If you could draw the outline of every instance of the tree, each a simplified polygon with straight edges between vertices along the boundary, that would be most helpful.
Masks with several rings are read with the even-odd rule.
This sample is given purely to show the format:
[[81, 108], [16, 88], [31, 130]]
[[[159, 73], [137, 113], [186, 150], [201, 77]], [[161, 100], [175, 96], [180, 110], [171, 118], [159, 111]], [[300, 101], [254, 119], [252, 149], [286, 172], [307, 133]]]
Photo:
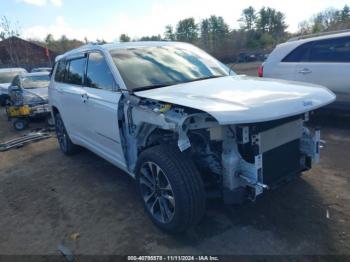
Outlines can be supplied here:
[[6, 50], [9, 55], [12, 64], [18, 66], [19, 62], [19, 58], [17, 54], [14, 50], [14, 49], [13, 37], [17, 37], [20, 35], [19, 32], [18, 25], [13, 25], [11, 21], [5, 16], [0, 17], [0, 39], [3, 40], [8, 39], [7, 43], [5, 47]]
[[251, 30], [254, 28], [256, 21], [257, 18], [255, 13], [255, 9], [251, 6], [249, 6], [249, 7], [243, 10], [242, 13], [241, 17], [238, 21], [242, 23], [242, 28], [247, 30]]
[[211, 51], [212, 47], [211, 40], [211, 32], [210, 23], [209, 19], [203, 19], [200, 25], [200, 36], [202, 45], [205, 50], [210, 51]]
[[164, 36], [165, 40], [171, 41], [175, 41], [176, 39], [175, 35], [173, 31], [173, 27], [171, 25], [167, 25], [165, 28]]
[[341, 11], [341, 15], [340, 13], [341, 19], [341, 21], [344, 22], [350, 20], [350, 9], [348, 5], [345, 5], [343, 9]]
[[343, 9], [338, 10], [333, 8], [329, 8], [318, 13], [308, 20], [302, 22], [299, 26], [299, 34], [317, 33], [325, 31], [329, 31], [336, 30], [346, 29], [350, 28], [350, 9], [348, 5], [344, 5]]
[[96, 39], [95, 43], [99, 45], [102, 45], [107, 43], [103, 38], [101, 39]]
[[276, 37], [281, 37], [285, 34], [285, 30], [287, 27], [285, 23], [285, 15], [281, 12], [269, 7], [266, 8], [264, 7], [259, 10], [256, 24], [257, 30], [263, 33], [267, 32], [268, 33], [273, 35]]
[[224, 20], [221, 16], [215, 16], [213, 15], [208, 18], [204, 19], [200, 24], [200, 29], [201, 35], [200, 33], [201, 42], [204, 48], [208, 51], [212, 53], [222, 52], [224, 48], [228, 38], [229, 32], [228, 26]]
[[154, 35], [152, 36], [144, 36], [139, 39], [139, 41], [160, 41], [162, 40], [161, 35]]
[[195, 22], [194, 18], [186, 18], [188, 19], [180, 20], [178, 23], [176, 29], [176, 39], [179, 41], [187, 42], [191, 43], [195, 43], [198, 39], [198, 27], [196, 23]]
[[121, 34], [119, 38], [119, 41], [122, 42], [130, 42], [131, 39], [130, 38], [127, 34]]
[[229, 30], [228, 26], [224, 20], [221, 16], [216, 16], [212, 15], [209, 19], [209, 23], [212, 46], [213, 54], [220, 53], [224, 51], [228, 36]]
[[45, 42], [47, 46], [49, 46], [54, 42], [54, 38], [52, 34], [48, 34], [45, 38]]

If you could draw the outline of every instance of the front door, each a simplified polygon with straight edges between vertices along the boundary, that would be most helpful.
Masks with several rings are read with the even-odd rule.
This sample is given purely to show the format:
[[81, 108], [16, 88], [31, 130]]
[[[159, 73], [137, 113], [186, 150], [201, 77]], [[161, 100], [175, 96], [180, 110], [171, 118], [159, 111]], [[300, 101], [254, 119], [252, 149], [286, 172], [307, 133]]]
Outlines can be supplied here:
[[89, 107], [89, 113], [90, 124], [89, 128], [93, 139], [93, 146], [103, 157], [118, 165], [125, 165], [123, 150], [121, 145], [120, 134], [118, 124], [118, 106], [121, 96], [121, 92], [118, 90], [116, 82], [103, 54], [99, 52], [91, 52], [88, 56], [87, 68], [86, 73], [85, 89], [87, 94], [87, 103]]

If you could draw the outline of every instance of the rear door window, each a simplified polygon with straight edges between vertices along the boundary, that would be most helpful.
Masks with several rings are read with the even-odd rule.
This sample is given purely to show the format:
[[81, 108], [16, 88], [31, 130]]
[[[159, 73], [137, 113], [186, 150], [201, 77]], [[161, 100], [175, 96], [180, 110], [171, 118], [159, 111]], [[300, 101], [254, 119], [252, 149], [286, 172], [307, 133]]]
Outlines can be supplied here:
[[65, 83], [77, 85], [82, 85], [83, 83], [85, 70], [86, 58], [80, 58], [78, 59], [74, 59], [69, 61], [69, 64], [67, 68], [67, 72], [65, 78]]
[[300, 45], [296, 48], [285, 57], [282, 61], [283, 62], [304, 62], [308, 61], [309, 52], [311, 47], [313, 43], [311, 42]]

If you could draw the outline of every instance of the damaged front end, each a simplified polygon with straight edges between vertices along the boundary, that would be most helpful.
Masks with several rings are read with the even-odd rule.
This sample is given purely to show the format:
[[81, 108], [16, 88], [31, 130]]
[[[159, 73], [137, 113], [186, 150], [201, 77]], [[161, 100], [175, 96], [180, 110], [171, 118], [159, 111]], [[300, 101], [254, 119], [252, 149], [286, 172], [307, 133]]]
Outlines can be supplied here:
[[223, 191], [225, 202], [230, 203], [234, 203], [239, 202], [246, 197], [253, 200], [266, 189], [278, 187], [281, 183], [289, 180], [302, 172], [310, 169], [313, 162], [318, 163], [320, 155], [320, 131], [317, 129], [312, 131], [304, 125], [307, 119], [307, 114], [300, 116], [296, 116], [284, 119], [266, 122], [233, 127], [224, 127], [222, 160], [223, 170]]
[[120, 104], [120, 129], [124, 155], [130, 174], [134, 174], [138, 156], [142, 150], [157, 144], [176, 144], [181, 152], [188, 154], [193, 160], [201, 174], [208, 194], [214, 193], [214, 195], [223, 197], [225, 203], [240, 203], [247, 199], [253, 200], [267, 189], [273, 188], [305, 171], [311, 168], [312, 162], [319, 162], [320, 130], [309, 130], [304, 124], [308, 119], [308, 113], [273, 121], [240, 125], [221, 125], [211, 116], [207, 113], [185, 107], [159, 102], [149, 99], [143, 99], [133, 95], [129, 95], [123, 98]]

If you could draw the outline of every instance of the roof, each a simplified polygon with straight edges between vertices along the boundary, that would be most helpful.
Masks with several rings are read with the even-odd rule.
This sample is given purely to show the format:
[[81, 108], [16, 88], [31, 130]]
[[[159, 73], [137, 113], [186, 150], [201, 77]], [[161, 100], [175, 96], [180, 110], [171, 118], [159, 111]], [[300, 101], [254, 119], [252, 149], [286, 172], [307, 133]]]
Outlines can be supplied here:
[[84, 45], [75, 49], [69, 51], [61, 55], [57, 56], [55, 60], [57, 61], [67, 56], [88, 51], [94, 49], [94, 50], [98, 50], [109, 51], [115, 49], [123, 49], [139, 47], [152, 47], [161, 46], [182, 45], [189, 45], [191, 44], [181, 42], [163, 41], [139, 41], [137, 42], [133, 42], [113, 43], [105, 44], [101, 45], [91, 44]]
[[345, 30], [331, 31], [327, 31], [318, 33], [302, 35], [295, 37], [292, 38], [287, 41], [294, 41], [311, 38], [316, 38], [320, 37], [321, 39], [324, 38], [328, 39], [329, 38], [333, 38], [333, 36], [337, 37], [339, 36], [335, 36], [344, 33], [346, 37], [346, 33], [350, 34], [350, 29], [343, 29]]
[[280, 44], [281, 45], [291, 45], [296, 46], [300, 45], [304, 43], [310, 42], [318, 40], [322, 40], [336, 38], [350, 36], [350, 30], [349, 32], [339, 33], [324, 35], [312, 37], [307, 38], [303, 39], [292, 39], [284, 43]]

